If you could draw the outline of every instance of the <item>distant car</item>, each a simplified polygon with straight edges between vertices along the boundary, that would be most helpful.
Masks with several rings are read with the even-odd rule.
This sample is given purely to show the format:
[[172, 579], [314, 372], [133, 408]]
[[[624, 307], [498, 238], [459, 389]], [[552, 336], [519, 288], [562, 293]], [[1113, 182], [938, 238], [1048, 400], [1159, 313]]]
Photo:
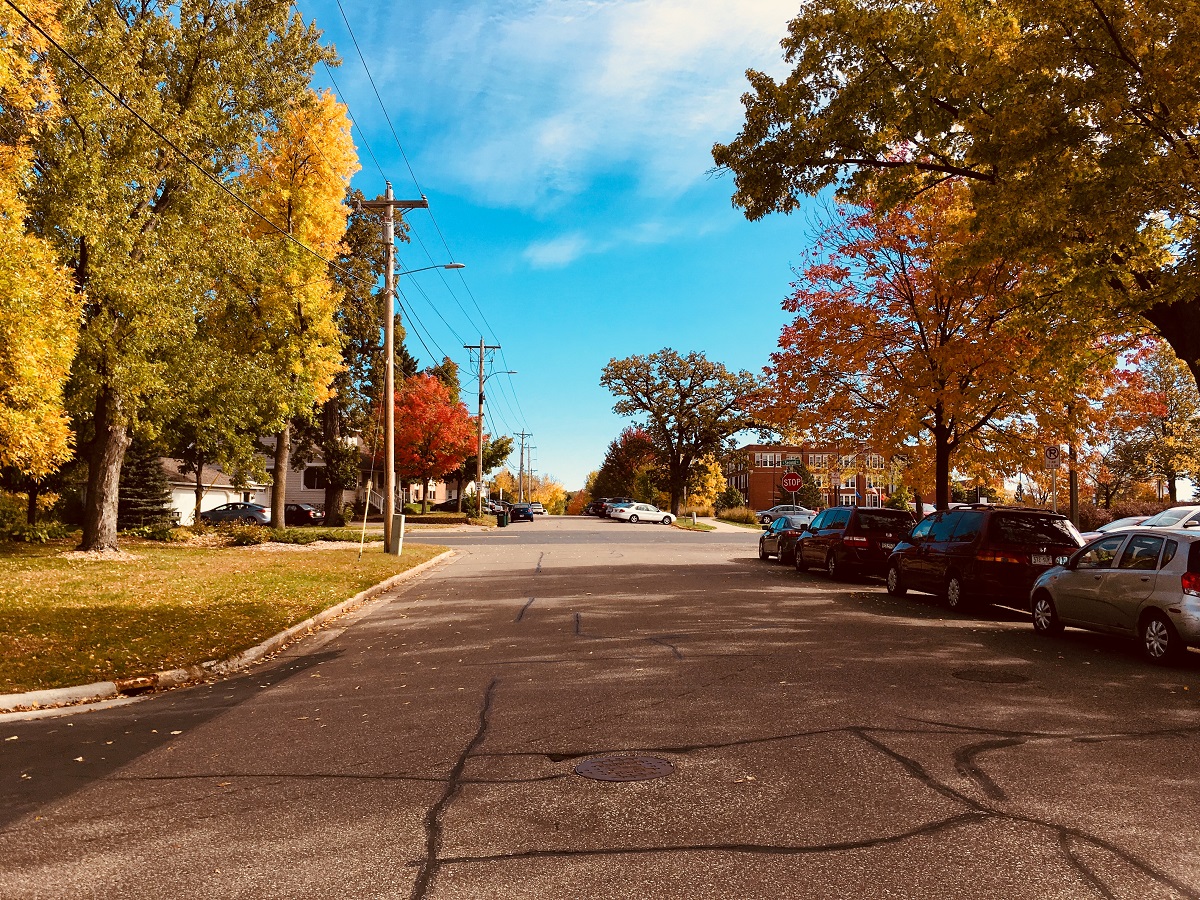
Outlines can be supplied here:
[[903, 541], [897, 544], [887, 563], [887, 590], [898, 597], [910, 589], [941, 595], [951, 609], [959, 609], [974, 602], [1002, 602], [1025, 607], [1033, 583], [1046, 569], [1063, 564], [1085, 542], [1067, 517], [1041, 509], [978, 505], [970, 507], [936, 512], [922, 520]]
[[634, 525], [642, 521], [669, 525], [674, 522], [675, 516], [669, 512], [663, 511], [652, 505], [643, 503], [631, 503], [614, 507], [610, 515], [615, 520], [628, 522]]
[[635, 502], [632, 498], [624, 497], [614, 497], [605, 501], [601, 508], [599, 515], [603, 518], [610, 517], [613, 509], [618, 506], [631, 504]]
[[801, 505], [778, 505], [766, 510], [756, 511], [755, 515], [760, 524], [771, 524], [778, 518], [783, 515], [806, 514], [816, 515], [816, 511], [807, 508], [802, 506]]
[[1200, 644], [1200, 531], [1175, 529], [1150, 530], [1135, 528], [1098, 537], [1073, 554], [1065, 565], [1046, 570], [1035, 581], [1029, 598], [1035, 630], [1042, 634], [1060, 633], [1065, 625], [1136, 637], [1146, 660], [1163, 665], [1181, 657], [1189, 644]]
[[797, 541], [794, 553], [794, 565], [799, 572], [814, 566], [824, 568], [831, 579], [861, 575], [884, 575], [889, 555], [901, 540], [907, 536], [916, 521], [914, 515], [908, 511], [877, 507], [831, 507], [818, 514]]
[[1192, 505], [1171, 507], [1143, 521], [1138, 527], [1200, 528], [1200, 506]]
[[532, 512], [536, 515], [547, 515], [546, 511], [541, 502], [534, 501], [529, 504]]
[[778, 557], [780, 563], [789, 564], [795, 562], [795, 550], [797, 541], [804, 533], [805, 527], [814, 520], [816, 513], [794, 514], [780, 516], [772, 524], [762, 526], [763, 532], [759, 541], [759, 558], [765, 560], [774, 555]]
[[270, 525], [270, 510], [262, 505], [244, 502], [229, 503], [200, 513], [200, 519], [202, 523], [213, 524], [231, 523], [249, 525]]
[[532, 522], [534, 519], [534, 514], [529, 504], [513, 504], [509, 509], [509, 516], [510, 522], [514, 522], [524, 520]]
[[1143, 523], [1150, 517], [1144, 516], [1132, 516], [1118, 519], [1100, 526], [1096, 530], [1089, 532], [1084, 532], [1082, 535], [1085, 541], [1089, 541], [1105, 533], [1116, 530], [1135, 526]]
[[583, 509], [583, 515], [593, 515], [600, 516], [605, 502], [610, 498], [595, 498]]
[[323, 514], [313, 506], [309, 504], [287, 503], [284, 510], [285, 526], [303, 526], [320, 524], [324, 519]]

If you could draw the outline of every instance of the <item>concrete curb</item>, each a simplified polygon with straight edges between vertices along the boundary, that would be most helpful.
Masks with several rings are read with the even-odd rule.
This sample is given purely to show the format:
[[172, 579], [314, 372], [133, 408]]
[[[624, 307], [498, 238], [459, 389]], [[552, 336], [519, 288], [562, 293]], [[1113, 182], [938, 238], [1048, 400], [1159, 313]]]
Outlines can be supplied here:
[[78, 686], [0, 695], [0, 714], [36, 710], [109, 700], [124, 695], [152, 690], [172, 688], [239, 671], [259, 661], [331, 620], [346, 613], [456, 555], [455, 551], [449, 550], [410, 569], [393, 576], [287, 629], [236, 655], [220, 661], [215, 660], [184, 668], [160, 671], [150, 675]]

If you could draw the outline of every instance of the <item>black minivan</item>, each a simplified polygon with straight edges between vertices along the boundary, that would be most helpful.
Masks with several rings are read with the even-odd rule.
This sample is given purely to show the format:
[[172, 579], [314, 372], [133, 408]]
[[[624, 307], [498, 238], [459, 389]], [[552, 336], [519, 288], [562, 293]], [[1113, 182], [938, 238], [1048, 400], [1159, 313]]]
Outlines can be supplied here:
[[899, 541], [908, 534], [915, 520], [913, 514], [907, 511], [876, 507], [830, 507], [817, 515], [797, 541], [794, 556], [797, 571], [804, 571], [811, 567], [823, 567], [831, 578], [844, 578], [856, 575], [883, 575], [890, 553]]
[[889, 593], [900, 597], [909, 589], [940, 595], [951, 608], [962, 608], [971, 603], [1001, 602], [1026, 607], [1034, 580], [1049, 567], [1064, 564], [1072, 553], [1085, 542], [1067, 517], [1041, 509], [984, 505], [980, 504], [935, 512], [916, 525], [907, 539], [896, 546], [887, 563], [887, 586]]

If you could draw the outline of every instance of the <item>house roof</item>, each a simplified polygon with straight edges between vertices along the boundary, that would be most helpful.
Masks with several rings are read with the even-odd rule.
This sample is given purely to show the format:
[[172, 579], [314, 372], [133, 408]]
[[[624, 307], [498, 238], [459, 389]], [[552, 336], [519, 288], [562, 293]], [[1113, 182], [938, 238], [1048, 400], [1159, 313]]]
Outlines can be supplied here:
[[[215, 487], [220, 488], [232, 488], [248, 490], [253, 490], [262, 486], [259, 482], [249, 481], [243, 486], [235, 485], [232, 477], [214, 465], [206, 465], [202, 467], [201, 480], [206, 489]], [[196, 474], [192, 471], [182, 471], [187, 464], [182, 460], [167, 458], [160, 458], [160, 462], [167, 477], [172, 486], [194, 488], [196, 481]]]

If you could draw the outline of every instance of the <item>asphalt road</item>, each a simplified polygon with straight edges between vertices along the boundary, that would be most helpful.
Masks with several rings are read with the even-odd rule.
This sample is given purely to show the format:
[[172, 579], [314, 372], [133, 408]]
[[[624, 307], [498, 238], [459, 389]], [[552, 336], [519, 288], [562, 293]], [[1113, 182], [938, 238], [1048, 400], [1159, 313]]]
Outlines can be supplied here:
[[[1039, 639], [1022, 614], [994, 608], [970, 616], [947, 613], [930, 597], [889, 598], [878, 583], [839, 584], [756, 559], [755, 532], [702, 534], [581, 519], [541, 519], [486, 533], [418, 536], [458, 548], [456, 559], [245, 675], [102, 710], [31, 721], [0, 718], [0, 898], [553, 898], [1200, 897], [1199, 654], [1165, 671], [1143, 664], [1130, 644], [1080, 632]], [[670, 775], [637, 782], [605, 782], [578, 776], [574, 766], [608, 754], [651, 756], [670, 764]]]

